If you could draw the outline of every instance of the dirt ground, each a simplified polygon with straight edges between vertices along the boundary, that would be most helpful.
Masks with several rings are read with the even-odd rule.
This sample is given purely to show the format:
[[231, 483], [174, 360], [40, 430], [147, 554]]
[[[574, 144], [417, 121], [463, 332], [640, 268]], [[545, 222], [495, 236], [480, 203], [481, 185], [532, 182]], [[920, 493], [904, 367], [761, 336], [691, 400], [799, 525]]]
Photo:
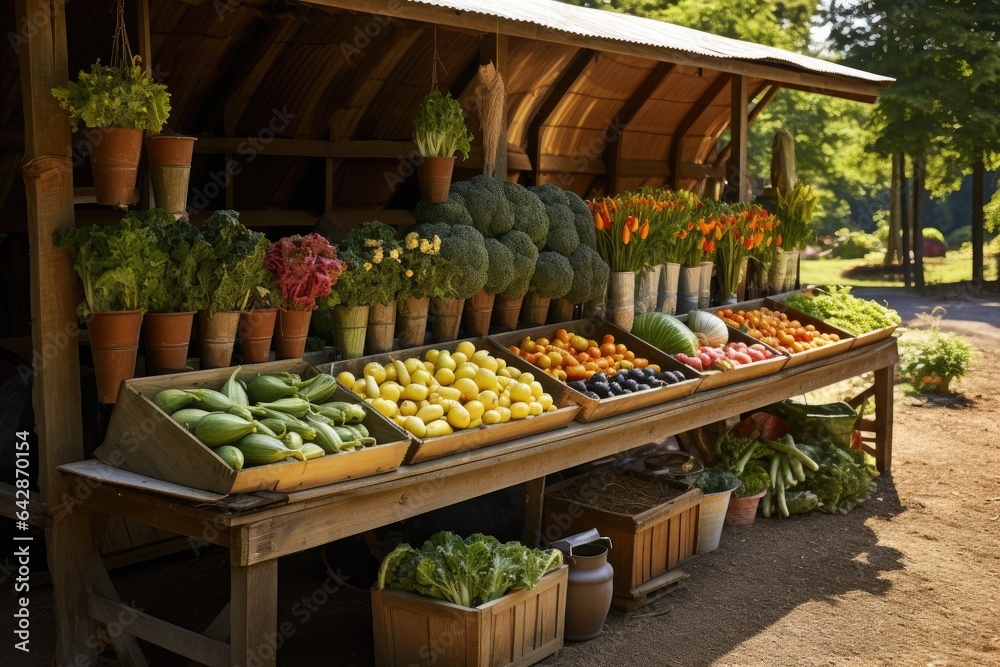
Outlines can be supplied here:
[[[690, 576], [676, 591], [630, 614], [610, 613], [603, 635], [589, 642], [571, 644], [541, 663], [544, 667], [634, 665], [803, 667], [814, 665], [955, 667], [1000, 665], [1000, 400], [989, 354], [1000, 341], [1000, 297], [951, 288], [921, 299], [900, 290], [871, 289], [855, 293], [886, 300], [908, 320], [940, 303], [950, 311], [941, 328], [967, 335], [982, 355], [971, 374], [953, 386], [959, 395], [942, 399], [911, 396], [897, 385], [892, 475], [879, 479], [877, 498], [848, 516], [810, 515], [783, 520], [758, 520], [751, 528], [725, 528], [719, 550], [686, 561], [681, 568]], [[281, 559], [279, 620], [291, 629], [278, 654], [279, 665], [372, 665], [370, 609], [366, 590], [324, 584], [324, 568], [318, 551]], [[200, 632], [228, 599], [228, 565], [224, 553], [211, 549], [115, 571], [112, 576], [123, 600]], [[8, 631], [0, 647], [0, 664], [48, 665], [54, 633], [51, 589], [41, 588], [32, 597], [32, 655], [15, 652]], [[150, 649], [150, 665], [187, 665], [188, 661]], [[10, 590], [0, 601], [0, 614], [10, 620], [15, 602]]]

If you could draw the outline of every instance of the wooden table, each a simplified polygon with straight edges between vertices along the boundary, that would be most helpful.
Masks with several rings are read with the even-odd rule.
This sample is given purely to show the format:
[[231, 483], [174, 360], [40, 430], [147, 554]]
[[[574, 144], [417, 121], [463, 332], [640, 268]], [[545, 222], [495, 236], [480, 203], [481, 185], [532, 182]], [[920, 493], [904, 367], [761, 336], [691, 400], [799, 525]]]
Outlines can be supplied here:
[[98, 557], [84, 553], [84, 572], [89, 584], [88, 613], [92, 619], [110, 624], [125, 615], [131, 620], [115, 643], [123, 664], [146, 664], [134, 639], [138, 637], [207, 665], [276, 665], [274, 652], [267, 643], [277, 627], [277, 558], [301, 551], [520, 483], [528, 483], [527, 532], [539, 530], [544, 476], [752, 410], [797, 395], [873, 371], [875, 383], [855, 400], [875, 396], [875, 418], [864, 421], [865, 446], [875, 457], [880, 471], [888, 472], [891, 465], [892, 411], [896, 341], [889, 339], [827, 359], [811, 362], [771, 375], [591, 423], [573, 423], [563, 429], [402, 468], [391, 473], [288, 494], [265, 492], [224, 497], [135, 475], [92, 460], [59, 467], [71, 480], [71, 488], [87, 487], [87, 499], [74, 509], [95, 521], [105, 515], [121, 516], [230, 549], [231, 559], [231, 602], [201, 636], [121, 604]]

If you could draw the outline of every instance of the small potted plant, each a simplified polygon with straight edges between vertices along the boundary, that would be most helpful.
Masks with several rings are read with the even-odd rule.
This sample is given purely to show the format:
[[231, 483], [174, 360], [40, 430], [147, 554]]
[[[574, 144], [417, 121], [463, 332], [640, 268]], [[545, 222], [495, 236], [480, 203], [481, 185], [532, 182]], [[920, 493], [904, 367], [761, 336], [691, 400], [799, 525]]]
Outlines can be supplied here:
[[367, 331], [364, 346], [368, 354], [386, 353], [392, 349], [396, 319], [396, 302], [403, 290], [404, 272], [402, 264], [403, 245], [396, 239], [394, 228], [378, 221], [370, 221], [348, 233], [340, 247], [349, 250], [364, 260], [363, 265], [371, 265], [369, 279], [375, 284], [375, 293], [369, 307]]
[[[244, 312], [255, 307], [266, 308], [274, 305], [271, 277], [264, 264], [270, 243], [262, 233], [250, 230], [239, 222], [239, 214], [234, 211], [217, 211], [204, 222], [202, 230], [205, 239], [213, 249], [213, 257], [199, 266], [198, 283], [206, 295], [207, 306], [201, 309], [198, 316], [201, 363], [203, 368], [229, 367], [236, 338]], [[260, 313], [263, 329], [258, 333], [245, 329], [245, 335], [256, 339], [256, 356], [252, 359], [243, 358], [245, 362], [266, 361], [275, 314]]]
[[153, 230], [137, 217], [129, 216], [110, 226], [92, 226], [57, 230], [54, 235], [55, 245], [69, 249], [83, 286], [84, 298], [78, 309], [80, 319], [87, 323], [91, 350], [93, 354], [99, 402], [107, 404], [115, 403], [121, 381], [133, 377], [143, 313], [148, 309], [151, 293], [162, 280], [168, 257], [160, 248]]
[[161, 280], [152, 287], [148, 311], [143, 322], [146, 347], [146, 365], [148, 373], [183, 370], [185, 368], [195, 312], [205, 307], [208, 296], [198, 283], [197, 274], [201, 265], [212, 261], [214, 254], [212, 247], [205, 240], [200, 229], [186, 220], [176, 221], [168, 211], [159, 208], [144, 212], [133, 212], [128, 215], [152, 230], [157, 239], [159, 249], [167, 255], [168, 260]]
[[432, 297], [430, 305], [432, 341], [436, 343], [456, 340], [458, 333], [465, 301], [482, 290], [486, 283], [489, 258], [483, 235], [472, 226], [460, 224], [455, 226], [444, 222], [419, 224], [414, 230], [424, 237], [436, 237], [440, 239], [440, 252], [443, 257], [455, 263], [458, 269], [456, 274], [447, 289]]
[[169, 212], [177, 218], [187, 217], [187, 201], [190, 170], [196, 138], [165, 132], [154, 136], [147, 136], [145, 140], [147, 162], [154, 199], [157, 206]]
[[337, 248], [317, 232], [305, 236], [297, 235], [280, 239], [267, 250], [264, 266], [271, 272], [280, 296], [280, 307], [275, 335], [275, 349], [277, 359], [300, 358], [304, 351], [312, 313], [318, 306], [318, 300], [328, 296], [341, 275], [347, 268], [347, 264], [338, 257]]
[[696, 482], [696, 486], [702, 490], [703, 494], [698, 524], [698, 542], [697, 553], [702, 554], [715, 550], [719, 544], [732, 493], [742, 488], [742, 482], [731, 472], [709, 469], [701, 473]]
[[460, 153], [467, 160], [472, 136], [468, 130], [461, 106], [449, 93], [443, 94], [439, 91], [433, 91], [422, 99], [414, 123], [414, 137], [421, 160], [418, 166], [418, 177], [422, 201], [430, 203], [442, 203], [447, 201], [456, 154]]
[[402, 285], [397, 301], [396, 335], [402, 348], [424, 345], [430, 300], [440, 298], [450, 294], [452, 285], [460, 271], [459, 265], [441, 254], [442, 241], [440, 237], [432, 233], [426, 236], [414, 230], [406, 235], [401, 245]]
[[74, 131], [81, 123], [88, 128], [91, 159], [97, 202], [125, 208], [132, 201], [144, 130], [154, 135], [160, 132], [170, 113], [169, 94], [165, 86], [154, 81], [144, 70], [138, 57], [126, 52], [126, 56], [106, 67], [98, 61], [92, 65], [90, 72], [80, 71], [77, 81], [52, 89], [52, 93], [68, 113]]

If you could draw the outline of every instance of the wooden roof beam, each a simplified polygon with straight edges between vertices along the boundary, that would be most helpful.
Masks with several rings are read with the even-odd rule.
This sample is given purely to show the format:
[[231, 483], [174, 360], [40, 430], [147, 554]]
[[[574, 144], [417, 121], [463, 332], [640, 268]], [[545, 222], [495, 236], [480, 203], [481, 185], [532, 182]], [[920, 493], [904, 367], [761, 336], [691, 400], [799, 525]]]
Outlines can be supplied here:
[[619, 112], [611, 122], [605, 135], [607, 144], [603, 156], [607, 171], [605, 194], [612, 195], [619, 192], [618, 181], [620, 172], [622, 137], [637, 116], [655, 92], [661, 86], [675, 66], [673, 63], [658, 62], [623, 105]]
[[672, 168], [673, 180], [673, 187], [678, 188], [679, 172], [678, 166], [680, 163], [682, 142], [685, 136], [690, 130], [698, 119], [717, 98], [721, 92], [729, 83], [732, 77], [730, 74], [720, 73], [699, 98], [692, 106], [673, 132], [670, 150], [669, 162]]
[[535, 179], [536, 185], [540, 185], [539, 180], [542, 154], [541, 145], [541, 131], [565, 96], [572, 88], [598, 56], [597, 52], [589, 49], [580, 49], [544, 94], [536, 111], [528, 122], [527, 139], [527, 153], [535, 172]]
[[408, 2], [387, 3], [383, 0], [305, 0], [306, 4], [385, 15], [460, 29], [474, 30], [484, 34], [502, 33], [507, 35], [589, 49], [676, 63], [730, 74], [770, 80], [801, 87], [812, 92], [870, 102], [874, 102], [881, 90], [888, 88], [891, 82], [878, 83], [845, 76], [819, 74], [800, 70], [791, 65], [772, 64], [715, 57], [693, 53], [689, 51], [583, 36], [546, 28], [530, 23], [459, 11], [427, 4]]
[[731, 82], [731, 119], [730, 123], [732, 151], [727, 164], [726, 174], [727, 180], [723, 195], [725, 201], [746, 202], [750, 197], [748, 166], [748, 109], [747, 80], [745, 76], [735, 76]]
[[[750, 112], [747, 121], [748, 129], [752, 126], [757, 117], [774, 98], [782, 86], [779, 84], [764, 82], [750, 98], [755, 100], [766, 87], [767, 91], [764, 95], [754, 106]], [[714, 162], [715, 166], [721, 164], [728, 160], [733, 145], [730, 141], [719, 153]]]

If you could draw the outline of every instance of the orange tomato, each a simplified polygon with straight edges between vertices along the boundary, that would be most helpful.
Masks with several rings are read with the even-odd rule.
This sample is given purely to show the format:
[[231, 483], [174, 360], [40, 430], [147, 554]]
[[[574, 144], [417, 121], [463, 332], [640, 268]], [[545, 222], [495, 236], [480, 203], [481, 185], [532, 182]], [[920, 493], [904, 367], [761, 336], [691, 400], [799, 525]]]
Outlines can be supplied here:
[[595, 346], [587, 348], [586, 352], [592, 359], [596, 359], [602, 357], [603, 355], [599, 348]]
[[568, 379], [571, 380], [580, 380], [589, 378], [593, 373], [588, 374], [587, 370], [581, 363], [567, 367], [565, 371]]
[[520, 356], [521, 352], [521, 350], [515, 345], [510, 345], [508, 349], [509, 349], [509, 351], [516, 355]]
[[606, 342], [600, 346], [599, 350], [602, 356], [608, 356], [612, 355], [616, 353], [616, 348], [613, 342]]
[[611, 364], [607, 358], [603, 357], [595, 362], [599, 368], [603, 370], [608, 369]]
[[596, 362], [591, 361], [584, 363], [584, 367], [589, 371], [593, 371], [595, 372], [601, 370], [600, 366]]
[[612, 354], [612, 359], [616, 362], [621, 362], [624, 358], [625, 357], [621, 354], [617, 353], [613, 355]]
[[571, 334], [566, 330], [561, 328], [556, 331], [555, 336], [556, 339], [564, 343], [568, 343], [571, 338]]
[[611, 334], [605, 334], [602, 339], [602, 344], [614, 344], [615, 340], [613, 335]]
[[549, 339], [544, 337], [540, 338], [536, 338], [535, 343], [536, 347], [544, 347], [549, 345], [550, 343]]
[[648, 367], [649, 368], [657, 372], [661, 371], [661, 367], [657, 364], [649, 364]]
[[567, 348], [567, 343], [558, 337], [552, 344], [551, 347], [554, 347], [560, 350], [563, 350]]
[[566, 381], [568, 377], [566, 371], [560, 368], [555, 371], [554, 375], [558, 380], [562, 381]]
[[633, 361], [633, 365], [637, 368], [644, 368], [649, 365], [648, 359], [639, 357], [634, 357]]
[[624, 359], [630, 361], [634, 361], [635, 357], [635, 355], [632, 351], [628, 350], [626, 350], [623, 354]]
[[585, 363], [591, 360], [591, 356], [585, 352], [581, 352], [576, 355], [577, 360], [581, 363]]
[[616, 353], [622, 355], [623, 355], [628, 351], [626, 346], [620, 343], [616, 345]]

